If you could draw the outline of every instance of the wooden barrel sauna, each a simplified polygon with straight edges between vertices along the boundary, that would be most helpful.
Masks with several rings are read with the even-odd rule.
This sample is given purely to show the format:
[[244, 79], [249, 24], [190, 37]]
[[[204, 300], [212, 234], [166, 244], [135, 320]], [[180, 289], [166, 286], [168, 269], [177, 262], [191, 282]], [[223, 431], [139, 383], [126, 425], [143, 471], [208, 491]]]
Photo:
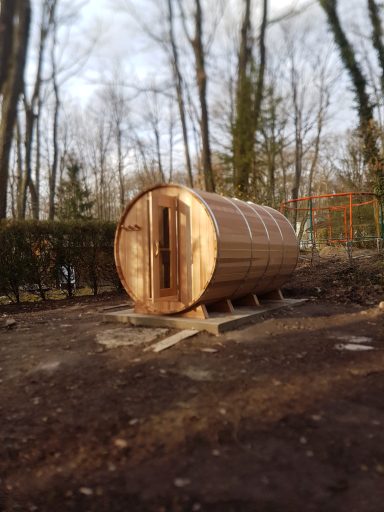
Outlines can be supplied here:
[[156, 186], [138, 195], [126, 208], [118, 224], [115, 239], [115, 259], [118, 273], [125, 290], [135, 302], [135, 311], [156, 314], [170, 314], [197, 310], [198, 306], [224, 301], [230, 306], [232, 301], [254, 298], [279, 290], [295, 269], [298, 257], [298, 242], [292, 226], [282, 214], [272, 208], [189, 188], [184, 186], [170, 184]]

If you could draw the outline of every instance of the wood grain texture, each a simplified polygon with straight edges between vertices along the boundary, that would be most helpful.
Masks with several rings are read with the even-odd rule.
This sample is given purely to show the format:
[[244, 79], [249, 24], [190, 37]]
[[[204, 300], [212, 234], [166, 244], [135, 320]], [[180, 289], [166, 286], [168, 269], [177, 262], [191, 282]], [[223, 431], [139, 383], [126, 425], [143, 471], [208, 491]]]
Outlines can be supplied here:
[[[179, 313], [206, 304], [249, 296], [253, 294], [262, 295], [277, 289], [289, 278], [296, 265], [298, 257], [298, 243], [293, 229], [286, 218], [279, 212], [270, 208], [176, 185], [159, 185], [141, 194], [128, 205], [118, 224], [115, 241], [115, 256], [117, 269], [123, 285], [135, 302], [136, 311], [160, 314]], [[160, 241], [161, 221], [161, 207], [169, 208], [170, 263], [171, 283], [167, 288], [160, 288], [160, 272], [159, 255], [162, 250]], [[128, 226], [137, 226], [141, 229], [130, 230]]]
[[[116, 264], [121, 281], [128, 294], [134, 299], [136, 311], [163, 314], [174, 313], [185, 310], [196, 304], [211, 280], [215, 268], [216, 258], [217, 238], [213, 220], [204, 205], [194, 192], [184, 187], [169, 185], [156, 187], [140, 195], [130, 203], [119, 222], [115, 242], [115, 256]], [[160, 289], [160, 275], [161, 269], [160, 254], [162, 250], [160, 240], [161, 208], [169, 208], [171, 213], [169, 222], [171, 283], [169, 288]], [[133, 223], [138, 223], [139, 218], [146, 225], [145, 229], [135, 232], [128, 232], [124, 228]]]

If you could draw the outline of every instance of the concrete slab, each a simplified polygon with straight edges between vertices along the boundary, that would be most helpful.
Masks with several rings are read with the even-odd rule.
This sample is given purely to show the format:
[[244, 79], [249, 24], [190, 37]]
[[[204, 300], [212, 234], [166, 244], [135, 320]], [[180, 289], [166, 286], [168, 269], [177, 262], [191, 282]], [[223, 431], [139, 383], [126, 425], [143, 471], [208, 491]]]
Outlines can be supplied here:
[[211, 313], [209, 319], [200, 319], [186, 318], [174, 315], [148, 315], [135, 313], [133, 309], [126, 309], [118, 311], [103, 313], [103, 320], [109, 322], [114, 322], [127, 323], [138, 326], [157, 327], [165, 327], [177, 329], [192, 329], [200, 331], [206, 331], [215, 335], [241, 327], [261, 315], [277, 309], [294, 306], [304, 303], [307, 299], [286, 299], [275, 301], [264, 301], [258, 308], [240, 307], [236, 307], [233, 314], [215, 312]]

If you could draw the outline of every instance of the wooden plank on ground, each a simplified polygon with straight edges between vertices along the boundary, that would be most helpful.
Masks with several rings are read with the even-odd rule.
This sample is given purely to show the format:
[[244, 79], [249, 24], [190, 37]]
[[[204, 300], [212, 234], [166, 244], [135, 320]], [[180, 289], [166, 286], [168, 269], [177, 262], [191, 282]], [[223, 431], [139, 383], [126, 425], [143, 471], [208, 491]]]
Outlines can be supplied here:
[[193, 336], [199, 332], [198, 330], [183, 330], [165, 339], [160, 341], [153, 345], [147, 348], [157, 353], [169, 348], [173, 346], [183, 340]]
[[103, 307], [101, 307], [99, 311], [103, 312], [104, 311], [109, 311], [114, 309], [125, 308], [132, 306], [134, 304], [131, 302], [124, 302], [126, 303], [122, 303], [115, 305]]

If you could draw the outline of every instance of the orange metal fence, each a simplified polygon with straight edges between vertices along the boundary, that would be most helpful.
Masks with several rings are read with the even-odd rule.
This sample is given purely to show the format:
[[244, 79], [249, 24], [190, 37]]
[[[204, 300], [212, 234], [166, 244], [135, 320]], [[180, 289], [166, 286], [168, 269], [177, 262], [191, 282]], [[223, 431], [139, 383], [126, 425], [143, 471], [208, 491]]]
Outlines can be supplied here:
[[375, 240], [384, 240], [384, 228], [383, 207], [374, 193], [364, 192], [346, 192], [342, 193], [309, 196], [287, 201], [281, 203], [280, 210], [291, 222], [300, 240], [301, 247], [352, 242], [365, 242]]

